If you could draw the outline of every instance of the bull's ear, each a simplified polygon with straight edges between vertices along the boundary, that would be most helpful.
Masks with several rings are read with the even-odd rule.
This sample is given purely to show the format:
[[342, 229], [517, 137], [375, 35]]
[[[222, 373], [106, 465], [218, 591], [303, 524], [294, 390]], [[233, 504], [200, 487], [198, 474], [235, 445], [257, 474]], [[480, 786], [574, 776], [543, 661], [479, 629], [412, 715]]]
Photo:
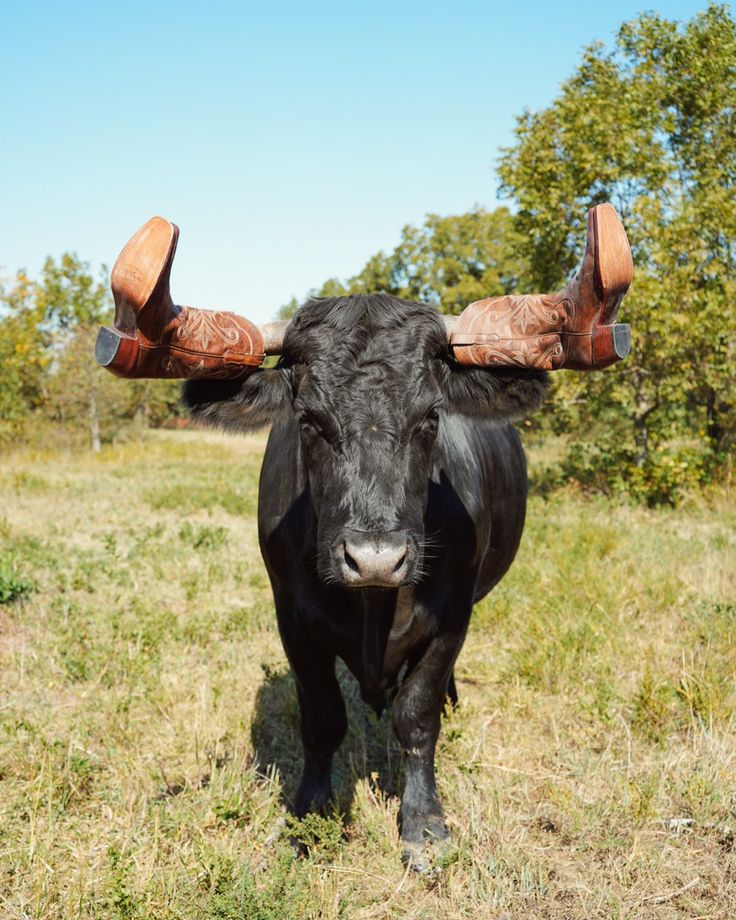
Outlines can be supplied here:
[[511, 421], [529, 414], [539, 408], [542, 403], [549, 384], [548, 374], [543, 371], [524, 368], [504, 368], [493, 369], [461, 366], [453, 363], [448, 365], [444, 381], [445, 403], [450, 411], [474, 417]]
[[276, 368], [260, 370], [241, 380], [224, 380], [204, 379], [187, 381], [183, 389], [182, 399], [193, 419], [210, 426], [220, 427], [233, 432], [249, 432], [275, 422], [291, 409], [291, 389], [288, 370]]

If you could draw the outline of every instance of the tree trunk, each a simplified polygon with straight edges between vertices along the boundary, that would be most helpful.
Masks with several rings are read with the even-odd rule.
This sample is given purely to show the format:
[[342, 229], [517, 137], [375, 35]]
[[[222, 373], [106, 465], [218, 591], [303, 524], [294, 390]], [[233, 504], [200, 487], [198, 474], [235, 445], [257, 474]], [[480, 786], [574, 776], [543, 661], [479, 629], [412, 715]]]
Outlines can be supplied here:
[[100, 423], [96, 392], [93, 390], [90, 396], [89, 411], [90, 426], [91, 448], [94, 453], [99, 453], [101, 446]]
[[633, 422], [636, 450], [635, 461], [636, 467], [641, 469], [647, 462], [649, 451], [649, 432], [648, 419], [650, 414], [657, 408], [659, 403], [658, 396], [648, 399], [644, 391], [645, 386], [643, 376], [636, 370], [633, 375], [633, 379], [636, 398], [636, 413], [633, 418]]
[[726, 433], [721, 423], [720, 412], [720, 407], [717, 402], [717, 394], [710, 386], [707, 391], [706, 400], [706, 433], [711, 447], [715, 453], [719, 453], [725, 449]]
[[635, 417], [634, 423], [636, 450], [635, 461], [636, 467], [640, 469], [644, 466], [648, 457], [649, 444], [648, 443], [649, 434], [647, 421], [649, 412], [647, 411], [642, 415]]
[[150, 413], [149, 404], [151, 392], [151, 382], [145, 379], [141, 395], [141, 399], [136, 408], [134, 414], [135, 425], [144, 429], [150, 428]]

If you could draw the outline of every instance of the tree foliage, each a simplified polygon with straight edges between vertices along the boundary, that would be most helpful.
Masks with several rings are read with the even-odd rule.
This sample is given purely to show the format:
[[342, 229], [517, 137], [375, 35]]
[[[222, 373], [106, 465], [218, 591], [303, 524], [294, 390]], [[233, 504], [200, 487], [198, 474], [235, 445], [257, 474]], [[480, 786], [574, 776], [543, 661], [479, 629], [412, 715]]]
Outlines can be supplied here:
[[438, 304], [443, 311], [457, 313], [473, 300], [510, 292], [558, 290], [575, 268], [583, 248], [588, 207], [610, 200], [622, 214], [634, 253], [636, 276], [619, 318], [632, 324], [632, 353], [624, 363], [601, 372], [557, 374], [543, 424], [565, 436], [570, 451], [550, 479], [575, 481], [607, 492], [624, 491], [650, 502], [675, 502], [682, 491], [730, 470], [736, 427], [736, 27], [726, 6], [712, 5], [684, 25], [650, 13], [623, 24], [610, 51], [599, 43], [584, 50], [579, 65], [548, 108], [519, 116], [513, 144], [502, 152], [498, 170], [502, 190], [514, 207], [449, 217], [429, 216], [423, 227], [405, 227], [396, 250], [371, 257], [362, 271], [343, 283], [333, 278], [312, 294], [326, 295], [377, 290]]
[[0, 399], [0, 422], [8, 432], [28, 413], [38, 408], [43, 402], [45, 373], [49, 363], [48, 340], [41, 324], [42, 314], [34, 296], [35, 287], [22, 270], [17, 275], [11, 287], [0, 287]]
[[683, 25], [649, 13], [621, 26], [612, 51], [597, 45], [585, 50], [580, 65], [553, 103], [541, 112], [525, 113], [518, 121], [515, 144], [503, 152], [499, 171], [504, 192], [517, 203], [514, 219], [520, 255], [526, 259], [533, 284], [542, 291], [557, 288], [575, 264], [584, 236], [586, 208], [609, 199], [622, 213], [635, 254], [635, 280], [620, 317], [632, 323], [632, 355], [617, 369], [583, 375], [560, 375], [553, 401], [556, 428], [575, 435], [565, 472], [601, 488], [630, 490], [652, 501], [674, 501], [680, 490], [727, 466], [736, 428], [734, 383], [736, 331], [736, 26], [726, 7], [713, 5]]
[[47, 258], [38, 282], [31, 281], [24, 272], [19, 272], [12, 283], [0, 289], [0, 441], [8, 442], [29, 436], [49, 423], [61, 423], [66, 433], [84, 432], [92, 449], [98, 450], [102, 442], [113, 440], [128, 423], [156, 424], [177, 413], [178, 389], [176, 382], [120, 381], [96, 365], [94, 358], [94, 343], [98, 326], [112, 319], [112, 306], [105, 274], [97, 280], [90, 272], [89, 265], [70, 254], [63, 254], [58, 262]]

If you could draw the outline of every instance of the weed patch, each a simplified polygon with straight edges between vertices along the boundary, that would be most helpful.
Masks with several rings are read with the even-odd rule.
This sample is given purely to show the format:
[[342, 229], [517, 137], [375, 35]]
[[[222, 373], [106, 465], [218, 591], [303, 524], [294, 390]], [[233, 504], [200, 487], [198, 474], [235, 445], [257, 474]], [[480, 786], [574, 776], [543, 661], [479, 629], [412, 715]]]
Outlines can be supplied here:
[[0, 604], [11, 604], [31, 592], [34, 588], [34, 582], [20, 571], [15, 563], [9, 560], [0, 558]]

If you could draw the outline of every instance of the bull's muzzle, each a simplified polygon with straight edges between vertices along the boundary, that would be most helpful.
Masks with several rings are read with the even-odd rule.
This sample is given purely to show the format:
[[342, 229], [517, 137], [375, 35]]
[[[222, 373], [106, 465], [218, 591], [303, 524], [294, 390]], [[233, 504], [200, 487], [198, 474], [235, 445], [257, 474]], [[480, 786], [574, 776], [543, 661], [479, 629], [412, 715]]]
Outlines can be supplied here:
[[409, 581], [416, 561], [416, 554], [407, 533], [403, 531], [395, 531], [384, 533], [369, 533], [358, 531], [345, 531], [337, 543], [335, 550], [336, 561], [340, 579], [346, 587], [373, 587], [396, 588]]

